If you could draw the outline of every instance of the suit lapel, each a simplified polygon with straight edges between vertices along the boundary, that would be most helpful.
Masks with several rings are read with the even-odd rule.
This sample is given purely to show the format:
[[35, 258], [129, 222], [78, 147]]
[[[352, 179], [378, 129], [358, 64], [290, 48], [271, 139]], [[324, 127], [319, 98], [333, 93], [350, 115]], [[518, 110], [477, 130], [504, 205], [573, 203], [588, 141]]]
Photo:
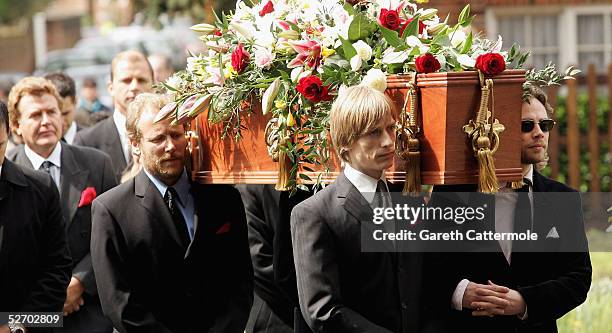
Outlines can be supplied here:
[[62, 143], [60, 182], [61, 191], [60, 196], [63, 212], [67, 227], [69, 227], [76, 213], [82, 192], [86, 186], [87, 179], [89, 175], [89, 170], [81, 168], [74, 155], [71, 147], [68, 144]]
[[112, 115], [106, 119], [109, 121], [105, 124], [105, 129], [104, 131], [107, 135], [107, 139], [105, 142], [105, 147], [104, 151], [110, 152], [111, 157], [116, 168], [119, 173], [125, 169], [127, 165], [123, 152], [123, 148], [120, 141], [118, 129], [117, 129], [113, 119]]
[[16, 153], [13, 160], [18, 165], [32, 169], [34, 169], [34, 168], [31, 162], [25, 153], [25, 144], [24, 146], [23, 144], [16, 148]]
[[135, 178], [135, 195], [140, 198], [141, 198], [140, 203], [149, 213], [149, 214], [154, 221], [158, 221], [162, 223], [164, 227], [169, 233], [170, 237], [175, 241], [177, 245], [186, 250], [182, 243], [171, 216], [159, 191], [147, 176], [144, 171], [141, 171]]
[[346, 177], [342, 171], [338, 177], [337, 176], [336, 182], [338, 197], [340, 199], [345, 210], [359, 221], [371, 220], [373, 213], [372, 208], [363, 196], [351, 182]]

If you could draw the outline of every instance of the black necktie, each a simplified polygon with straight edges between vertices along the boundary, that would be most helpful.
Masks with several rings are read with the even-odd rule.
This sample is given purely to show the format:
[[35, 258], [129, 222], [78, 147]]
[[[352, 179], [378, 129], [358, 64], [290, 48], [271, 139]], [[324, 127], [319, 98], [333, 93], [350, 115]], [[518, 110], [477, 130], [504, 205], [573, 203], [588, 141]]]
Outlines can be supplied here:
[[376, 190], [374, 203], [375, 207], [391, 207], [391, 201], [389, 197], [389, 193], [386, 185], [384, 181], [382, 180], [378, 180], [377, 186]]
[[174, 224], [181, 241], [184, 246], [188, 246], [190, 242], [190, 238], [186, 223], [182, 214], [178, 206], [178, 202], [179, 198], [177, 192], [173, 187], [168, 187], [164, 196], [164, 200], [168, 208]]
[[44, 161], [41, 165], [39, 169], [40, 170], [45, 172], [51, 176], [51, 168], [54, 164], [52, 162], [48, 161]]
[[[523, 181], [525, 185], [521, 188], [516, 190], [518, 197], [515, 212], [514, 224], [513, 231], [516, 233], [524, 233], [532, 229], [532, 213], [531, 202], [529, 196], [529, 189], [531, 186], [531, 181], [528, 179], [524, 179]], [[513, 246], [513, 252], [525, 249], [525, 245], [527, 245], [528, 241], [517, 241]]]

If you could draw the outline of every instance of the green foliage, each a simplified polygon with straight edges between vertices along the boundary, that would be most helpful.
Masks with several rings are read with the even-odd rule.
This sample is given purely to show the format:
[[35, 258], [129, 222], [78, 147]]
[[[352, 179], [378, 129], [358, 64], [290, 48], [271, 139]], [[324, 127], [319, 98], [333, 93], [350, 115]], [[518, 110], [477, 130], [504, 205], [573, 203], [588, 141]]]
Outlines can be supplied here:
[[567, 314], [558, 321], [558, 328], [560, 333], [571, 333], [575, 332], [588, 333], [594, 333], [607, 332], [612, 325], [612, 302], [609, 301], [612, 297], [612, 253], [606, 252], [591, 253], [591, 258], [593, 269], [593, 281], [586, 302], [581, 305]]
[[[587, 135], [590, 130], [598, 130], [600, 140], [609, 131], [608, 126], [608, 119], [611, 115], [608, 100], [606, 96], [598, 96], [596, 109], [597, 117], [597, 129], [588, 129], [588, 114], [589, 110], [588, 95], [584, 92], [577, 95], [577, 109], [579, 132], [581, 136]], [[598, 172], [600, 177], [601, 191], [612, 191], [610, 173], [612, 170], [612, 157], [608, 153], [608, 144], [603, 143], [600, 147], [599, 166]], [[580, 145], [580, 169], [581, 181], [579, 191], [589, 191], [589, 185], [591, 178], [589, 165], [591, 157], [588, 150], [588, 145]], [[564, 96], [559, 96], [555, 110], [553, 117], [556, 120], [560, 136], [567, 136], [567, 98]], [[559, 176], [557, 180], [568, 183], [569, 164], [569, 160], [566, 146], [560, 146], [558, 159], [559, 167]], [[543, 170], [544, 175], [550, 175], [550, 166]]]
[[47, 7], [49, 0], [0, 0], [0, 25], [10, 24], [15, 22], [22, 18], [28, 18], [32, 16], [37, 12], [42, 11]]

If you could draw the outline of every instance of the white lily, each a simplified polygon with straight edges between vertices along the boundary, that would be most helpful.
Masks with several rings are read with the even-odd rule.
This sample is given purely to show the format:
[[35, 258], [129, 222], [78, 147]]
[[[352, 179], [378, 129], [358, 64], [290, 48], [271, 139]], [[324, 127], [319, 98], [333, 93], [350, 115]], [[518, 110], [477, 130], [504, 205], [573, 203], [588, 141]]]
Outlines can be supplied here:
[[232, 21], [229, 25], [233, 30], [237, 32], [240, 36], [248, 40], [252, 39], [254, 34], [255, 34], [255, 28], [250, 22], [242, 21]]
[[460, 63], [463, 68], [474, 68], [474, 67], [476, 63], [475, 59], [471, 58], [469, 55], [465, 54], [462, 54], [457, 57], [457, 61]]
[[360, 69], [362, 65], [362, 61], [361, 57], [358, 54], [354, 56], [350, 59], [351, 70], [353, 71], [356, 71]]

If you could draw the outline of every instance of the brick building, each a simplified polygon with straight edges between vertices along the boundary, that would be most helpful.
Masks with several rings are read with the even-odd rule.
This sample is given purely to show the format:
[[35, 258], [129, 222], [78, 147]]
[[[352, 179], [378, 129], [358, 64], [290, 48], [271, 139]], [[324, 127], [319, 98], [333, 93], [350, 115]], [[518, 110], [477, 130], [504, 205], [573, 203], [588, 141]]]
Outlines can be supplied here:
[[469, 1], [447, 0], [430, 0], [425, 6], [439, 9], [439, 16], [443, 18], [450, 12], [451, 18], [455, 20], [464, 5], [470, 2], [472, 13], [478, 15], [473, 25], [475, 31], [484, 31], [490, 39], [496, 39], [499, 33], [504, 39], [504, 46], [509, 47], [514, 42], [533, 52], [528, 64], [540, 68], [550, 61], [558, 64], [561, 69], [571, 65], [576, 65], [584, 71], [589, 63], [595, 63], [599, 71], [605, 72], [608, 64], [612, 63], [612, 0], [477, 0]]

